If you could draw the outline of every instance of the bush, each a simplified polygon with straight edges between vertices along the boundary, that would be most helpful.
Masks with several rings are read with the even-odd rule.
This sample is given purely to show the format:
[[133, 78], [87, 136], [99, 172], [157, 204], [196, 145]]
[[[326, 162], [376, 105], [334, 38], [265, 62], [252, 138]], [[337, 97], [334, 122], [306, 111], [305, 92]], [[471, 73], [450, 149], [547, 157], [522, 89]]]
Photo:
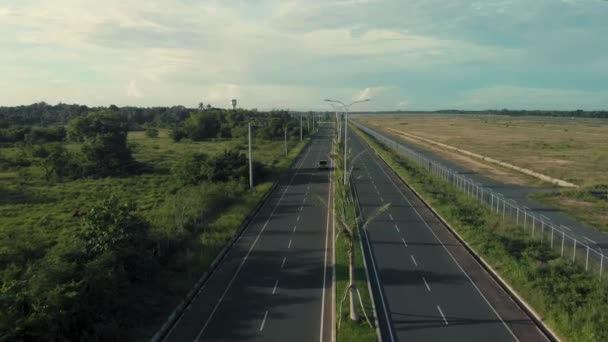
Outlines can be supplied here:
[[146, 128], [145, 132], [148, 137], [153, 138], [157, 138], [159, 134], [159, 132], [157, 128], [148, 126], [150, 127], [146, 127]]
[[203, 172], [204, 165], [207, 159], [207, 155], [200, 153], [193, 153], [187, 155], [173, 166], [172, 173], [178, 184], [182, 185], [191, 185], [198, 184], [206, 180], [205, 176]]
[[223, 182], [234, 181], [243, 184], [247, 182], [248, 176], [248, 160], [245, 155], [236, 150], [227, 150], [222, 153], [214, 156], [207, 162], [203, 171], [206, 175], [206, 179], [211, 182]]
[[121, 174], [133, 169], [135, 165], [130, 148], [127, 144], [128, 122], [126, 118], [116, 113], [107, 111], [100, 111], [91, 113], [84, 117], [79, 117], [69, 122], [68, 129], [68, 138], [73, 141], [83, 142], [82, 151], [85, 160], [91, 167], [86, 173], [95, 176], [105, 176]]

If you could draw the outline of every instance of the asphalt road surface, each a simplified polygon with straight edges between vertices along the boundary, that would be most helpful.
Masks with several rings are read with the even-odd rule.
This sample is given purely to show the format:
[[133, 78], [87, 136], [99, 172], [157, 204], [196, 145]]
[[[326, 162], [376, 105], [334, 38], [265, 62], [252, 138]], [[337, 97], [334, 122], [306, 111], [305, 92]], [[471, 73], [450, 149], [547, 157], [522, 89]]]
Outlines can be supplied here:
[[384, 162], [376, 156], [369, 146], [353, 133], [349, 142], [355, 156], [361, 151], [366, 151], [356, 162], [353, 174], [355, 194], [358, 198], [363, 216], [386, 203], [391, 203], [390, 208], [370, 224], [367, 235], [363, 238], [380, 325], [380, 330], [384, 341], [547, 341], [546, 337], [511, 298], [478, 263], [462, 245], [419, 199], [400, 180]]
[[318, 170], [318, 161], [322, 159], [329, 160], [331, 142], [329, 129], [322, 129], [302, 153], [292, 169], [282, 180], [241, 237], [230, 250], [181, 317], [167, 335], [164, 341], [331, 341], [335, 315], [332, 280], [333, 270], [333, 226], [326, 207], [319, 197], [330, 203], [330, 170]]

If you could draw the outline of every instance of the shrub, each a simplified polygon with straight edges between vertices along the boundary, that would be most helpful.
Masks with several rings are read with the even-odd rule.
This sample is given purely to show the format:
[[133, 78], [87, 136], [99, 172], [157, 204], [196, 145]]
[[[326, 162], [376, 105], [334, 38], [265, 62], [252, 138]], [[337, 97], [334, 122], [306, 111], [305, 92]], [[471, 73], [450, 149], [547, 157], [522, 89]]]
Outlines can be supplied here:
[[157, 138], [159, 134], [159, 132], [157, 128], [156, 127], [152, 127], [148, 126], [145, 131], [146, 135], [151, 138]]

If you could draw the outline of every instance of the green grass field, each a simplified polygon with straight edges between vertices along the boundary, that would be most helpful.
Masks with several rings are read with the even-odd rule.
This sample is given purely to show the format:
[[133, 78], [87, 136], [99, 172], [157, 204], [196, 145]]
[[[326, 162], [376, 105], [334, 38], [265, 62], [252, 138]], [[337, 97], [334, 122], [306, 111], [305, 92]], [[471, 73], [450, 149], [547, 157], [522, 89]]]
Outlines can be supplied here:
[[[169, 138], [166, 130], [161, 130], [159, 137], [154, 139], [145, 136], [144, 132], [130, 132], [128, 140], [134, 151], [135, 161], [145, 164], [144, 171], [134, 175], [93, 179], [89, 178], [48, 184], [39, 165], [25, 167], [3, 166], [0, 172], [0, 263], [7, 268], [1, 273], [3, 282], [18, 281], [30, 293], [37, 291], [50, 295], [54, 286], [60, 286], [66, 279], [43, 282], [49, 289], [33, 289], [39, 269], [48, 266], [50, 258], [65, 254], [66, 248], [76, 248], [72, 243], [81, 225], [80, 215], [112, 193], [135, 203], [138, 214], [150, 223], [150, 239], [158, 242], [158, 260], [163, 267], [145, 283], [124, 293], [130, 303], [127, 312], [122, 314], [135, 319], [125, 320], [112, 329], [120, 329], [120, 335], [131, 340], [147, 340], [160, 326], [196, 280], [200, 277], [224, 245], [235, 233], [241, 222], [269, 189], [280, 172], [289, 166], [304, 146], [306, 142], [289, 141], [289, 156], [284, 156], [283, 141], [254, 141], [254, 159], [266, 166], [269, 171], [265, 178], [257, 181], [253, 192], [234, 184], [208, 184], [181, 187], [172, 179], [171, 166], [186, 154], [199, 151], [211, 155], [232, 148], [238, 148], [245, 152], [247, 147], [243, 141], [183, 142], [175, 143]], [[20, 153], [17, 148], [2, 148], [2, 158], [10, 160]], [[46, 317], [36, 317], [43, 323]], [[77, 145], [70, 145], [69, 149], [76, 149]], [[71, 275], [66, 269], [64, 277]], [[41, 298], [41, 306], [46, 300]]]
[[502, 222], [498, 216], [494, 215], [485, 207], [460, 192], [455, 188], [441, 179], [433, 176], [407, 159], [397, 155], [373, 139], [354, 128], [394, 170], [430, 204], [467, 242], [484, 259], [542, 316], [546, 323], [550, 327], [565, 341], [608, 341], [608, 331], [606, 327], [608, 323], [608, 285], [603, 281], [598, 280], [597, 274], [587, 272], [580, 266], [560, 257], [545, 244], [533, 238], [512, 222]]

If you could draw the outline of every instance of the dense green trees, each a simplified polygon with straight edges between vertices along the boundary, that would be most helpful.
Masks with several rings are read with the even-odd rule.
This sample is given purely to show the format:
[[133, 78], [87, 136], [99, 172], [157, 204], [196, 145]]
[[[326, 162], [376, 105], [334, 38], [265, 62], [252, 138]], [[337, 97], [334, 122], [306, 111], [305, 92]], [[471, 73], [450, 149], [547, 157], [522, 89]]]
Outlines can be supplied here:
[[92, 112], [86, 116], [80, 117], [73, 120], [68, 123], [67, 134], [70, 141], [83, 143], [81, 150], [86, 164], [87, 173], [91, 175], [107, 176], [121, 174], [133, 169], [135, 165], [130, 149], [127, 144], [128, 121], [118, 113], [107, 111]]

